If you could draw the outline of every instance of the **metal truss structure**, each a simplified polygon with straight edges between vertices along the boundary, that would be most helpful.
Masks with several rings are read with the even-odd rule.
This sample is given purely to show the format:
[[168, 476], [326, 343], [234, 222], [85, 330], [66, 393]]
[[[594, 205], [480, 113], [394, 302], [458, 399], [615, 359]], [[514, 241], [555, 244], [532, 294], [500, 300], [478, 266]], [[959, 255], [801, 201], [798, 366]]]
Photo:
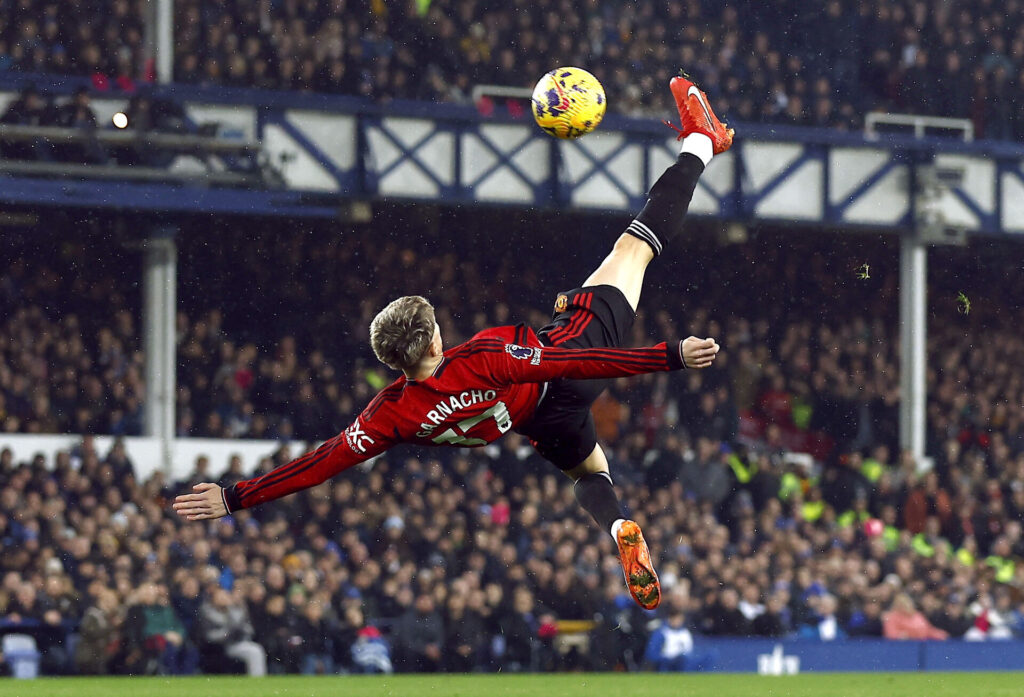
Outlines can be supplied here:
[[[3, 177], [0, 198], [4, 202], [199, 213], [210, 212], [323, 217], [337, 215], [338, 205], [350, 199], [424, 201], [445, 205], [494, 205], [629, 213], [642, 207], [648, 187], [677, 154], [671, 132], [656, 120], [608, 117], [598, 132], [576, 141], [556, 141], [534, 127], [528, 117], [482, 116], [470, 107], [415, 104], [373, 104], [361, 99], [240, 90], [178, 87], [154, 87], [154, 93], [182, 101], [194, 124], [217, 122], [222, 136], [260, 143], [262, 158], [279, 172], [284, 187], [260, 191], [210, 186], [209, 182], [161, 184], [103, 180], [56, 181], [10, 173]], [[690, 209], [694, 214], [745, 222], [763, 221], [909, 231], [924, 218], [941, 227], [982, 234], [1024, 235], [1024, 147], [1013, 144], [882, 136], [875, 139], [825, 130], [740, 124], [734, 149], [713, 161], [702, 178]], [[124, 106], [125, 97], [94, 100], [101, 124]], [[75, 83], [58, 79], [48, 86], [58, 93], [72, 90]], [[15, 95], [0, 91], [0, 108]], [[938, 180], [944, 184], [938, 191], [923, 184]]]

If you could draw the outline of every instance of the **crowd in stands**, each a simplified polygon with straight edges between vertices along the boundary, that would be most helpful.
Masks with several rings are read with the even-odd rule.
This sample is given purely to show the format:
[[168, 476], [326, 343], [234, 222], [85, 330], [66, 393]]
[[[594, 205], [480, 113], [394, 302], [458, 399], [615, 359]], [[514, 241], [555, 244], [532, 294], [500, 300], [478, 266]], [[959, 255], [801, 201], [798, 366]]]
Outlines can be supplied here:
[[[175, 3], [175, 78], [178, 82], [360, 95], [378, 100], [403, 99], [467, 102], [475, 84], [531, 87], [541, 74], [559, 65], [578, 65], [592, 70], [607, 88], [612, 112], [671, 114], [672, 105], [664, 84], [683, 66], [710, 91], [719, 113], [732, 120], [857, 128], [868, 110], [888, 110], [972, 119], [982, 137], [1020, 140], [1024, 135], [1024, 120], [1015, 107], [1024, 92], [1024, 27], [1021, 1], [830, 0], [812, 12], [796, 0], [769, 3], [648, 0], [625, 4], [598, 0], [522, 0], [485, 4], [470, 0], [359, 2], [352, 0], [293, 0], [203, 3], [191, 0]], [[144, 3], [115, 0], [73, 6], [71, 18], [60, 4], [47, 0], [0, 2], [0, 69], [53, 72], [91, 77], [97, 89], [133, 88], [136, 80], [152, 76], [141, 44]]]
[[105, 90], [115, 86], [125, 90], [133, 88], [135, 80], [143, 74], [146, 59], [144, 43], [146, 4], [143, 0], [104, 0], [97, 2], [71, 4], [45, 0], [4, 0], [0, 5], [0, 70], [90, 76], [97, 89]]
[[[253, 229], [244, 240], [227, 224], [222, 241], [214, 244], [198, 225], [180, 238], [181, 310], [177, 319], [178, 436], [317, 439], [339, 431], [394, 376], [375, 361], [366, 343], [369, 319], [394, 296], [425, 292], [435, 304], [447, 346], [454, 346], [487, 326], [524, 321], [536, 328], [546, 323], [552, 295], [577, 283], [601, 258], [585, 259], [565, 235], [544, 240], [545, 255], [523, 257], [518, 229], [549, 228], [552, 216], [539, 216], [496, 228], [487, 214], [439, 214], [431, 222], [421, 210], [384, 208], [371, 226], [286, 235], [280, 228]], [[620, 381], [600, 405], [600, 427], [608, 441], [628, 432], [643, 432], [649, 444], [660, 427], [677, 425], [722, 441], [761, 439], [823, 459], [837, 452], [869, 452], [877, 444], [897, 453], [898, 364], [895, 253], [883, 245], [867, 247], [857, 240], [826, 246], [795, 237], [777, 245], [774, 238], [717, 249], [713, 260], [698, 249], [652, 267], [632, 339], [636, 345], [699, 332], [717, 336], [725, 347], [717, 370], [702, 374], [655, 378]], [[34, 253], [9, 246], [10, 264], [0, 274], [0, 430], [11, 432], [141, 434], [143, 394], [138, 282], [141, 256], [121, 249], [90, 256], [89, 235], [61, 243], [54, 256], [44, 242]], [[951, 439], [997, 451], [1000, 469], [1022, 448], [1020, 414], [1010, 406], [1021, 401], [1022, 379], [1009, 367], [1024, 356], [1020, 335], [1008, 329], [1020, 312], [1021, 281], [1010, 259], [966, 253], [932, 273], [932, 311], [938, 319], [930, 328], [929, 452], [943, 459]], [[377, 229], [398, 226], [416, 229], [416, 247], [377, 241]], [[459, 255], [417, 251], [445, 245], [452, 226], [476, 242]], [[974, 300], [970, 314], [961, 314], [954, 295], [964, 285]], [[604, 238], [613, 238], [618, 222], [596, 219]], [[861, 259], [875, 261], [868, 279], [859, 279]], [[984, 274], [998, 280], [991, 285], [961, 282]], [[579, 256], [577, 272], [565, 270], [562, 259]], [[988, 340], [978, 346], [972, 339], [983, 330]], [[484, 304], [467, 306], [466, 298], [480, 298]]]
[[[690, 668], [704, 637], [797, 637], [828, 642], [854, 636], [899, 639], [997, 639], [1024, 636], [1024, 605], [1012, 590], [1022, 577], [1012, 561], [1021, 555], [1020, 520], [1011, 518], [986, 559], [970, 541], [955, 550], [939, 540], [940, 514], [925, 515], [924, 541], [898, 520], [875, 531], [830, 503], [815, 517], [810, 508], [828, 489], [781, 459], [756, 454], [757, 474], [746, 482], [720, 447], [702, 438], [692, 452], [685, 444], [632, 453], [645, 467], [613, 464], [628, 512], [641, 523], [656, 555], [666, 596], [661, 609], [646, 614], [627, 596], [611, 539], [577, 508], [569, 484], [513, 435], [499, 447], [434, 457], [404, 453], [379, 460], [309, 492], [209, 524], [183, 524], [169, 510], [170, 499], [207, 473], [199, 470], [183, 482], [169, 483], [158, 473], [139, 483], [122, 448], [99, 454], [88, 439], [55, 460], [15, 464], [7, 451], [0, 455], [0, 629], [30, 633], [38, 639], [44, 673], [190, 674], [196, 672], [347, 672]], [[683, 626], [693, 646], [681, 663], [663, 663], [658, 636]], [[914, 497], [934, 493], [936, 483], [905, 468], [897, 472], [907, 480], [892, 495], [908, 510]], [[560, 620], [590, 621], [587, 649], [563, 646]], [[724, 480], [725, 498], [719, 502], [686, 481], [690, 475]], [[296, 453], [286, 448], [260, 466], [261, 472]], [[1006, 473], [1012, 489], [1022, 481], [1018, 473]], [[240, 474], [225, 468], [221, 482]]]
[[[1012, 589], [1024, 580], [1024, 434], [1019, 407], [1024, 387], [1013, 367], [1023, 362], [1021, 279], [1012, 256], [994, 248], [934, 252], [930, 288], [929, 447], [933, 467], [899, 452], [897, 438], [896, 249], [887, 241], [853, 238], [823, 242], [793, 233], [758, 235], [746, 245], [719, 245], [695, 223], [692, 236], [652, 264], [632, 339], [638, 344], [691, 334], [717, 337], [724, 348], [713, 370], [618, 380], [594, 410], [623, 499], [657, 555], [666, 598], [658, 613], [642, 613], [627, 596], [610, 538], [576, 506], [569, 483], [514, 436], [487, 450], [399, 450], [309, 492], [209, 524], [182, 524], [169, 510], [169, 499], [201, 479], [231, 483], [252, 474], [238, 463], [200, 463], [186, 481], [140, 480], [123, 444], [97, 453], [90, 437], [52, 462], [17, 463], [0, 453], [0, 629], [34, 633], [48, 672], [186, 673], [227, 667], [250, 672], [680, 667], [677, 658], [659, 656], [667, 632], [688, 632], [698, 652], [702, 636], [996, 638], [1024, 635], [1024, 606]], [[184, 228], [180, 239], [178, 432], [180, 436], [273, 437], [284, 445], [256, 469], [265, 472], [347, 425], [372, 393], [391, 378], [365, 347], [368, 320], [392, 296], [418, 291], [431, 297], [449, 347], [489, 325], [522, 321], [541, 326], [554, 293], [575, 285], [595, 263], [571, 235], [525, 238], [514, 229], [551, 230], [559, 219], [532, 213], [499, 225], [482, 213], [383, 209], [371, 225], [338, 229]], [[13, 262], [0, 273], [0, 427], [7, 432], [139, 433], [145, 387], [141, 378], [136, 254], [113, 245], [99, 222], [53, 247], [45, 237], [4, 240]], [[593, 620], [587, 652], [563, 645], [559, 620]], [[592, 239], [613, 239], [618, 222], [601, 217], [581, 219]], [[415, 247], [380, 238], [379, 229], [414, 230]], [[966, 289], [973, 303], [969, 315], [956, 302], [956, 291]], [[522, 254], [525, 245], [544, 245], [544, 255]], [[454, 235], [471, 242], [445, 253]]]

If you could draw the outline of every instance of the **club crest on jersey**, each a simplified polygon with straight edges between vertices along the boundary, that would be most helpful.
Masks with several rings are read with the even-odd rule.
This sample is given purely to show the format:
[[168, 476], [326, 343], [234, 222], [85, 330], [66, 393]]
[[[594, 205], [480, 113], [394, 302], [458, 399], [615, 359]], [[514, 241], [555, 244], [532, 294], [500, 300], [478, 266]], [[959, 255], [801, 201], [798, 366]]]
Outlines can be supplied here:
[[557, 296], [555, 303], [554, 308], [555, 313], [560, 313], [564, 312], [567, 308], [568, 304], [568, 298], [566, 294], [561, 294]]
[[506, 351], [514, 358], [521, 360], [530, 360], [531, 365], [539, 365], [541, 356], [541, 347], [534, 348], [521, 346], [514, 344], [506, 344]]
[[354, 451], [365, 454], [367, 446], [374, 444], [374, 440], [367, 435], [365, 431], [361, 429], [357, 419], [345, 432], [346, 438], [350, 448]]

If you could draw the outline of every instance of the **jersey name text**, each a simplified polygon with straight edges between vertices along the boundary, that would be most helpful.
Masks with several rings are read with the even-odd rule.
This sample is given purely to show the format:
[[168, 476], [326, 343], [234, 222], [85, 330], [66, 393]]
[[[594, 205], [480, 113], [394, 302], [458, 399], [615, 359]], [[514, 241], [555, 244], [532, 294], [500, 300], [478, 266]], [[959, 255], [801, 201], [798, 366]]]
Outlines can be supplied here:
[[416, 433], [416, 437], [429, 437], [435, 429], [449, 417], [461, 410], [482, 402], [493, 401], [497, 396], [497, 392], [493, 390], [466, 390], [457, 395], [452, 395], [446, 399], [439, 401], [432, 410], [428, 411], [424, 420], [420, 425], [420, 431]]

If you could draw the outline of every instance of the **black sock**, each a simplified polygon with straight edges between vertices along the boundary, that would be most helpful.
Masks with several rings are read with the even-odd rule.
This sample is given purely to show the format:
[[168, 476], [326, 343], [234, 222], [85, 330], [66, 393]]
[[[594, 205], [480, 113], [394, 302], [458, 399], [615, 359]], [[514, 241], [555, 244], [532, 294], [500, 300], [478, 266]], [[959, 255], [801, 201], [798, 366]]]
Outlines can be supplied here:
[[587, 474], [576, 480], [574, 487], [575, 496], [580, 505], [590, 514], [601, 528], [610, 534], [612, 524], [618, 519], [625, 517], [623, 513], [609, 474], [603, 472]]
[[704, 169], [704, 165], [700, 158], [690, 153], [681, 153], [674, 164], [667, 169], [652, 186], [647, 203], [625, 232], [648, 242], [657, 257], [663, 248], [682, 231], [682, 225], [697, 182]]

